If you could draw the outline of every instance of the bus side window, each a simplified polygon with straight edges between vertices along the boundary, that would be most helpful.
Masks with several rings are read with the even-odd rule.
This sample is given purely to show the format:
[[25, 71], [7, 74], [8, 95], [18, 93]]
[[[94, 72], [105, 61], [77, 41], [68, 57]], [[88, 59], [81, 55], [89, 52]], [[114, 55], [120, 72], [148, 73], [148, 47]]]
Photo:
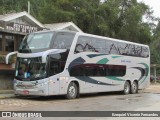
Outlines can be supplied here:
[[106, 75], [109, 76], [114, 76], [121, 77], [125, 75], [126, 73], [126, 66], [122, 65], [107, 65], [106, 71]]
[[104, 39], [92, 38], [92, 42], [94, 50], [93, 48], [94, 53], [95, 52], [104, 53], [106, 53], [106, 42], [105, 44], [106, 41]]
[[70, 49], [72, 43], [75, 35], [73, 34], [59, 33], [56, 35], [56, 37], [53, 44], [53, 48], [56, 49]]
[[84, 76], [83, 72], [83, 68], [79, 66], [73, 66], [70, 71], [70, 76]]
[[84, 52], [92, 52], [94, 48], [93, 49], [91, 38], [90, 37], [80, 36], [78, 39], [75, 49], [75, 53]]

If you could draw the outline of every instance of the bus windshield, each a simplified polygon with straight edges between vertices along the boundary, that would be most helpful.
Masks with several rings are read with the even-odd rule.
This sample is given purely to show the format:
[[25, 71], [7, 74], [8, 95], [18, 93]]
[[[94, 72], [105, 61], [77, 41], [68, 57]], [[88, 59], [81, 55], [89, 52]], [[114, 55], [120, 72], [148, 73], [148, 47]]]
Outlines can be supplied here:
[[41, 57], [36, 57], [38, 58], [17, 58], [17, 62], [16, 69], [15, 77], [20, 80], [35, 80], [42, 79], [47, 77], [46, 64], [47, 63], [42, 63]]
[[49, 48], [50, 46], [50, 42], [51, 44], [52, 38], [54, 33], [52, 32], [46, 32], [42, 33], [33, 33], [26, 36], [22, 42], [19, 49], [21, 50], [28, 49], [34, 49], [32, 50], [37, 49], [42, 49]]

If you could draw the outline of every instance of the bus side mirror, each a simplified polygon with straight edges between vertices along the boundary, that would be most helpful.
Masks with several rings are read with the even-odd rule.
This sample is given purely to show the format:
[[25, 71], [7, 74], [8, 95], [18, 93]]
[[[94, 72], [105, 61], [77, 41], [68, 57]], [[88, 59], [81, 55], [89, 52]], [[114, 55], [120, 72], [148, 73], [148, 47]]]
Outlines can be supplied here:
[[10, 56], [18, 53], [18, 51], [13, 51], [15, 52], [10, 52], [10, 53], [6, 55], [5, 62], [7, 65], [9, 62], [9, 58]]
[[42, 63], [46, 63], [47, 54], [48, 55], [52, 53], [53, 54], [62, 53], [67, 51], [67, 49], [53, 49], [45, 51], [42, 55]]

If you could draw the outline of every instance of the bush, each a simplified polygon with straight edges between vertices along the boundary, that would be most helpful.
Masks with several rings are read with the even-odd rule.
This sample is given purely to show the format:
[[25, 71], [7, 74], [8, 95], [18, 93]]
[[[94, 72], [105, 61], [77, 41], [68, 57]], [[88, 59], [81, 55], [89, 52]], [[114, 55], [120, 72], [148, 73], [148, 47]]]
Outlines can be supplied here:
[[[0, 63], [5, 64], [6, 55], [0, 55]], [[9, 64], [13, 63], [13, 57], [12, 55], [9, 59]]]

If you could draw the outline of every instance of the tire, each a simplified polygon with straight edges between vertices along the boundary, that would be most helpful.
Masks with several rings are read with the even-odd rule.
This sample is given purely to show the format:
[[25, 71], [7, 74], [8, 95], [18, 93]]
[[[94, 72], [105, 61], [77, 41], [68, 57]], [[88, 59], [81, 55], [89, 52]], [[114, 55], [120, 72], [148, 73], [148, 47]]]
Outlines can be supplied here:
[[66, 96], [67, 99], [75, 99], [77, 97], [78, 93], [77, 85], [73, 82], [71, 82], [68, 87], [67, 93]]
[[131, 87], [131, 94], [135, 94], [138, 93], [138, 85], [136, 81], [134, 81]]
[[127, 80], [124, 85], [124, 87], [123, 94], [126, 95], [130, 93], [130, 91], [131, 87], [129, 82]]

